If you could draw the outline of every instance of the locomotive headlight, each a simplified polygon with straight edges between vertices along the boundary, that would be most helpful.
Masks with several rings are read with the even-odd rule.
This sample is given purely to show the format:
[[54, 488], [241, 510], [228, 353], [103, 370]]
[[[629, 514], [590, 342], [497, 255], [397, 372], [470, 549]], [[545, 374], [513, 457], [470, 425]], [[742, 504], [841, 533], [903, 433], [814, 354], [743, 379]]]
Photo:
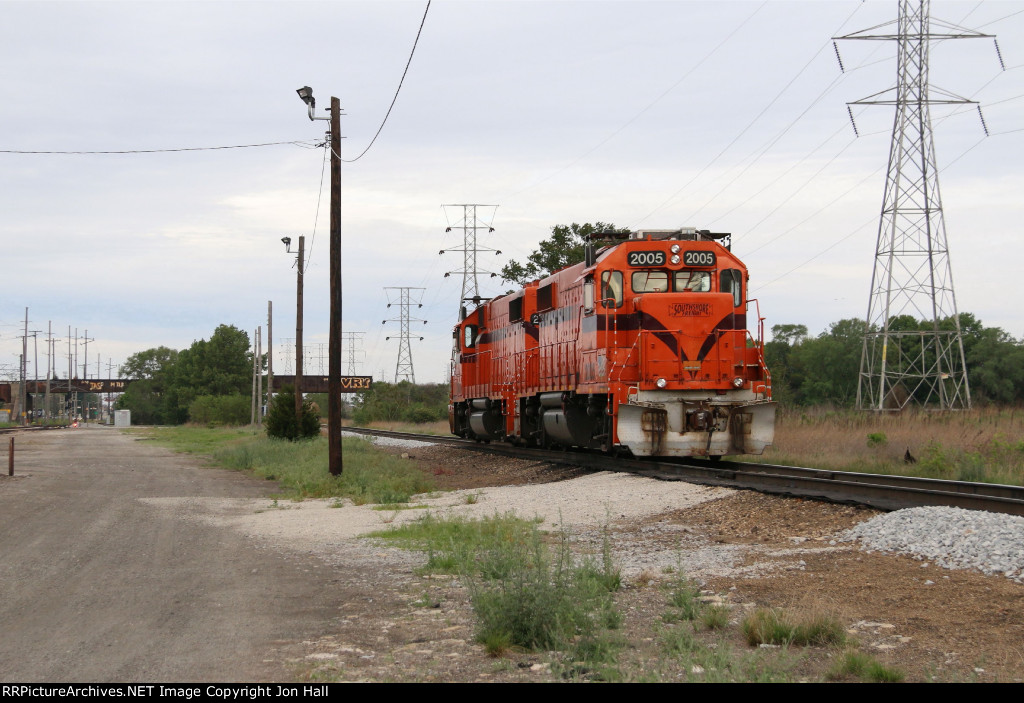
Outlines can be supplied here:
[[660, 389], [664, 389], [667, 385], [667, 380], [664, 378], [658, 378], [655, 385]]
[[680, 252], [681, 248], [679, 244], [673, 244], [670, 248], [671, 253], [676, 254]]
[[680, 256], [677, 254], [675, 254], [671, 256], [670, 260], [673, 265], [679, 264], [680, 260]]
[[735, 377], [732, 382], [733, 386], [738, 389], [744, 385], [745, 381], [742, 377]]

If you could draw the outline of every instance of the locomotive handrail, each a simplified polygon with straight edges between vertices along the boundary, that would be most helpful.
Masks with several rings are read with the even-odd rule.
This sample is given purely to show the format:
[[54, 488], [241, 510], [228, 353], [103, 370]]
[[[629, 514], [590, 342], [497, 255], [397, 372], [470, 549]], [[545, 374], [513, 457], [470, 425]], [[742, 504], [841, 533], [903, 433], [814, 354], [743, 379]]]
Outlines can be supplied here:
[[[637, 337], [632, 346], [627, 353], [625, 358], [620, 366], [618, 377], [614, 381], [621, 384], [621, 375], [627, 365], [627, 363], [631, 357], [634, 349], [636, 349], [639, 344], [641, 337], [640, 331], [638, 331]], [[612, 368], [609, 371], [609, 382], [611, 382], [611, 376]], [[638, 364], [641, 364], [638, 353]]]
[[758, 299], [748, 299], [747, 304], [754, 303], [758, 319], [758, 340], [754, 340], [748, 329], [747, 333], [754, 342], [754, 347], [757, 351], [758, 359], [765, 376], [765, 381], [764, 385], [766, 398], [770, 400], [772, 395], [771, 373], [764, 358], [764, 324], [765, 318], [761, 316], [760, 312]]

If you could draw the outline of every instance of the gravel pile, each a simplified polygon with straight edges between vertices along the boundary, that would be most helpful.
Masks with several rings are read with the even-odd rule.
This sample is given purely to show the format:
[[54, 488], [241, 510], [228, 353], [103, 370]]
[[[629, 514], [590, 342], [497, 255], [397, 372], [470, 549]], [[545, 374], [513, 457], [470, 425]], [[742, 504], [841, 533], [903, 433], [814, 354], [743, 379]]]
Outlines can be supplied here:
[[361, 434], [363, 433], [348, 432], [342, 431], [342, 437], [356, 438], [367, 441], [379, 446], [386, 446], [406, 448], [414, 448], [435, 446], [432, 442], [394, 438]]
[[1024, 517], [947, 507], [923, 507], [900, 510], [874, 517], [845, 532], [839, 537], [839, 541], [860, 540], [867, 549], [894, 552], [911, 556], [919, 560], [931, 560], [937, 565], [950, 569], [976, 569], [986, 574], [1001, 573], [1024, 584]]

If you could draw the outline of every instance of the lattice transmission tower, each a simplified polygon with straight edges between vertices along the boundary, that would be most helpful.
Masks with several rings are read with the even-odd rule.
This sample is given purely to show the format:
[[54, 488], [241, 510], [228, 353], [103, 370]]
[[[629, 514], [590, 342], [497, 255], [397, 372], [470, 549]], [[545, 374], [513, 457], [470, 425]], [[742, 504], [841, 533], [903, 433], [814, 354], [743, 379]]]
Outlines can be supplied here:
[[[991, 37], [935, 20], [941, 31], [932, 32], [928, 0], [900, 0], [897, 21], [833, 39], [886, 40], [898, 42], [896, 87], [848, 104], [853, 105], [894, 105], [895, 113], [862, 353], [857, 400], [859, 408], [881, 411], [902, 409], [911, 404], [943, 409], [969, 408], [971, 402], [939, 187], [930, 106], [973, 103], [929, 84], [929, 47], [931, 40]], [[895, 33], [878, 30], [895, 25]]]
[[342, 336], [346, 346], [347, 369], [346, 375], [353, 376], [358, 375], [358, 367], [362, 363], [358, 356], [366, 354], [362, 349], [357, 348], [357, 344], [361, 343], [364, 332], [344, 332]]
[[[410, 330], [410, 323], [414, 321], [426, 324], [426, 320], [410, 317], [410, 308], [414, 305], [422, 309], [421, 299], [425, 288], [401, 287], [384, 287], [388, 300], [388, 308], [398, 304], [400, 311], [399, 318], [383, 319], [382, 324], [389, 322], [401, 322], [401, 331], [398, 337], [400, 342], [395, 374], [395, 384], [401, 379], [415, 383], [415, 379], [411, 349], [411, 340], [413, 336]], [[422, 341], [423, 337], [417, 338]], [[391, 336], [385, 339], [390, 340]]]
[[[464, 318], [463, 312], [466, 301], [479, 301], [480, 295], [477, 275], [488, 274], [491, 278], [496, 277], [497, 273], [477, 268], [477, 256], [478, 252], [493, 252], [497, 255], [501, 254], [500, 250], [478, 245], [477, 236], [478, 229], [494, 232], [493, 221], [498, 205], [462, 204], [443, 205], [447, 218], [447, 208], [462, 208], [462, 218], [446, 228], [446, 232], [450, 232], [454, 229], [462, 229], [464, 238], [463, 246], [459, 248], [444, 249], [438, 252], [442, 255], [449, 251], [463, 253], [463, 268], [447, 272], [443, 275], [447, 278], [453, 274], [461, 273], [463, 277], [459, 308], [459, 320]], [[478, 218], [478, 208], [494, 208], [490, 223], [482, 224]]]

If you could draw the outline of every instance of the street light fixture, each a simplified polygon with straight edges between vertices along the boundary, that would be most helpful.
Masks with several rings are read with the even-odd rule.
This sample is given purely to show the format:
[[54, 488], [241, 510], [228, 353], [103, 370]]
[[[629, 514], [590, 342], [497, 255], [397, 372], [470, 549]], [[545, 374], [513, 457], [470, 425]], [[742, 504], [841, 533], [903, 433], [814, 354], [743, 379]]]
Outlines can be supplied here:
[[314, 113], [316, 101], [312, 93], [312, 89], [308, 86], [304, 86], [296, 91], [308, 108], [308, 115], [310, 120], [331, 120], [331, 116], [323, 117], [318, 117], [314, 116]]

